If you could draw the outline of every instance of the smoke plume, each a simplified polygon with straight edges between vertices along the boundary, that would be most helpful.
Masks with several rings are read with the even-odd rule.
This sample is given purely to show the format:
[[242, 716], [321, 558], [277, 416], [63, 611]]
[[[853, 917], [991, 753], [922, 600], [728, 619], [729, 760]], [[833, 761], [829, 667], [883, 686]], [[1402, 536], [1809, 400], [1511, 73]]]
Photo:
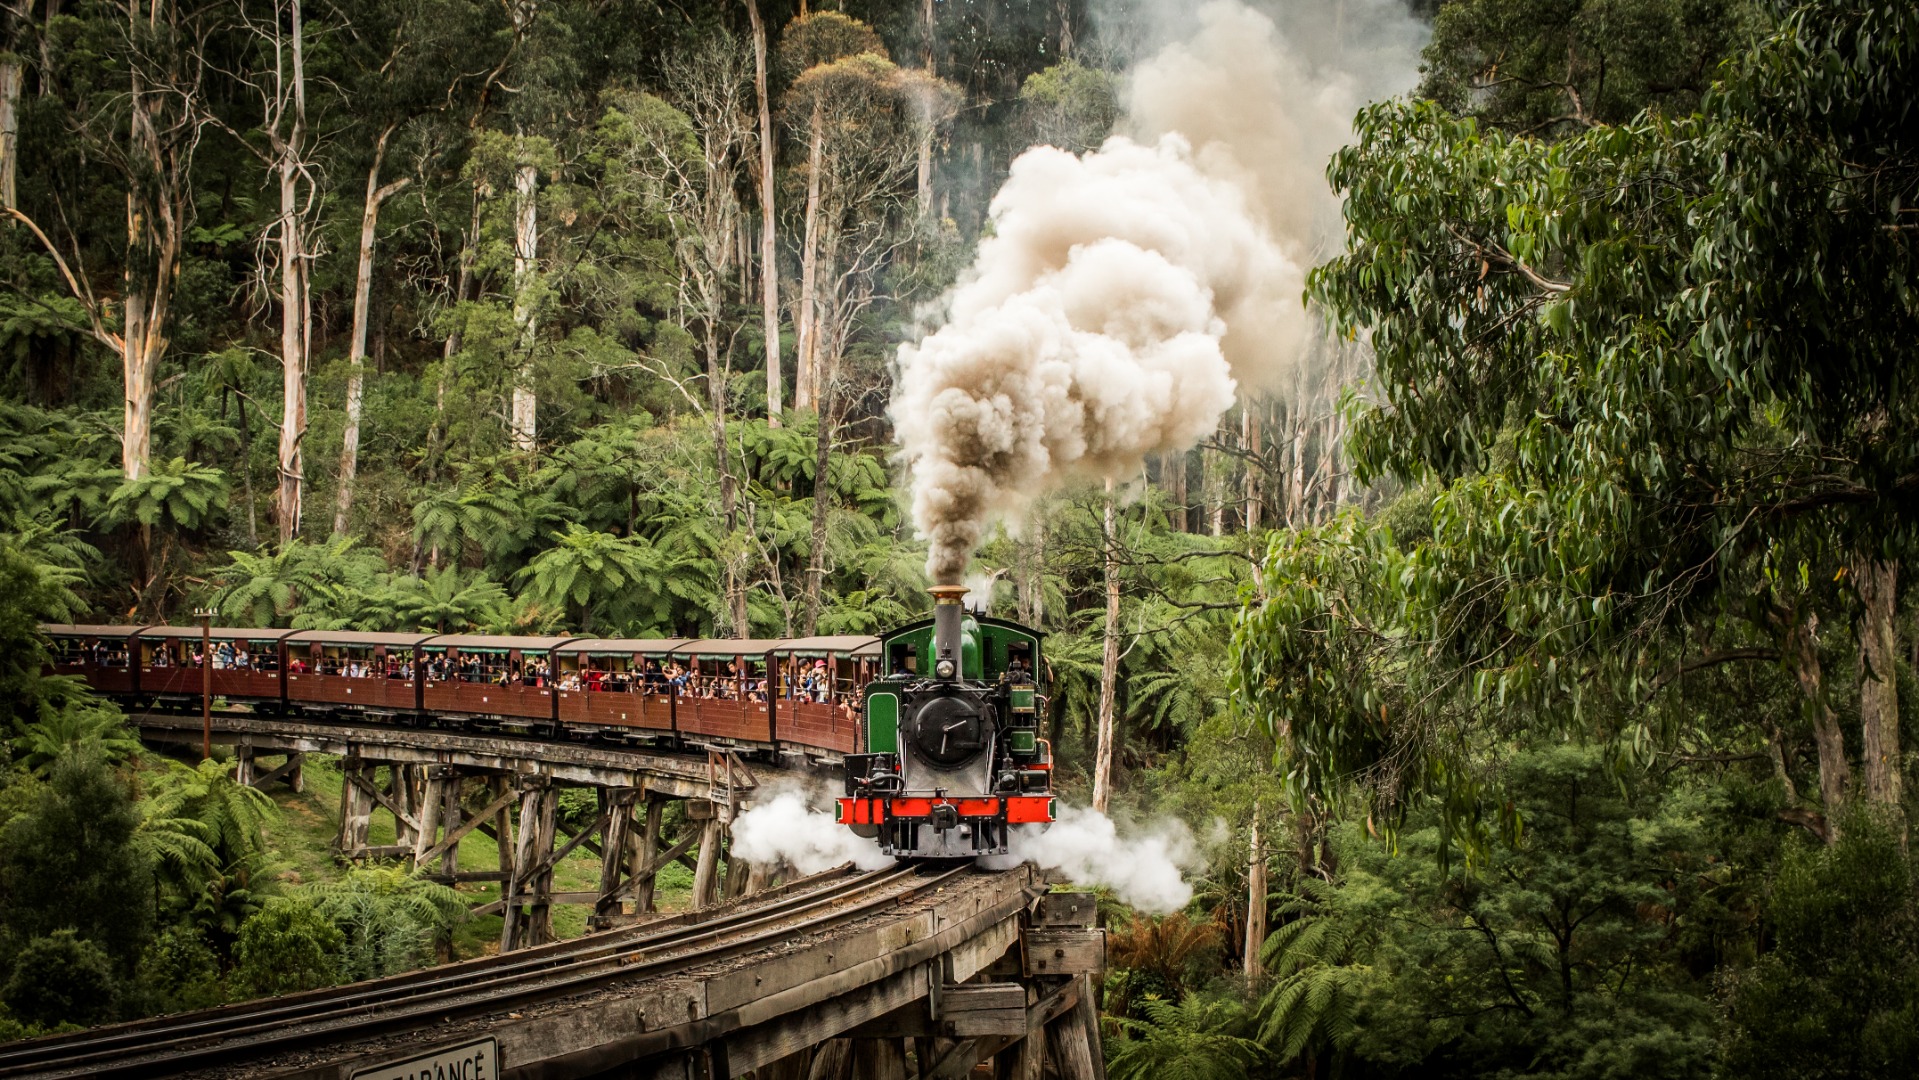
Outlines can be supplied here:
[[991, 235], [981, 242], [974, 264], [944, 299], [940, 329], [901, 350], [893, 421], [912, 474], [914, 523], [931, 544], [928, 571], [941, 583], [957, 583], [989, 523], [1017, 519], [1042, 494], [1074, 482], [1135, 474], [1149, 454], [1184, 450], [1213, 430], [1242, 387], [1277, 388], [1308, 351], [1312, 324], [1303, 305], [1304, 270], [1337, 227], [1337, 212], [1322, 176], [1327, 157], [1349, 136], [1351, 115], [1378, 85], [1339, 69], [1342, 62], [1379, 69], [1378, 51], [1321, 51], [1310, 60], [1291, 46], [1274, 21], [1234, 0], [1213, 0], [1199, 10], [1197, 29], [1133, 70], [1123, 131], [1084, 156], [1038, 146], [1018, 157], [990, 209]]
[[896, 861], [882, 852], [875, 840], [860, 837], [846, 827], [835, 823], [833, 815], [813, 808], [805, 791], [797, 788], [784, 788], [743, 811], [733, 823], [731, 853], [750, 862], [789, 868], [803, 875], [817, 873], [850, 862], [863, 870], [882, 869]]
[[1189, 831], [1178, 821], [1168, 821], [1143, 834], [1123, 836], [1113, 821], [1096, 811], [1063, 805], [1057, 821], [1043, 831], [1016, 826], [1011, 835], [1010, 854], [979, 860], [990, 869], [1006, 869], [1024, 862], [1060, 874], [1077, 884], [1109, 888], [1124, 903], [1149, 914], [1163, 914], [1182, 909], [1192, 898], [1192, 891], [1184, 872], [1200, 868], [1199, 849]]

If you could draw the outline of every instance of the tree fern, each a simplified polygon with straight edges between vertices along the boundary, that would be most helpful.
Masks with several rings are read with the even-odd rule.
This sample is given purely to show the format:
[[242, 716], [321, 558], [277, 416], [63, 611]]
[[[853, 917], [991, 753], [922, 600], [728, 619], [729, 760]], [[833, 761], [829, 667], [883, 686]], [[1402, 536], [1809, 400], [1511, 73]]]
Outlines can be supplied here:
[[1116, 1018], [1122, 1037], [1113, 1046], [1107, 1065], [1112, 1080], [1237, 1080], [1248, 1075], [1251, 1066], [1263, 1056], [1261, 1045], [1234, 1032], [1245, 1024], [1244, 1008], [1230, 999], [1206, 999], [1189, 992], [1176, 1004], [1151, 994], [1140, 1001], [1141, 1018]]

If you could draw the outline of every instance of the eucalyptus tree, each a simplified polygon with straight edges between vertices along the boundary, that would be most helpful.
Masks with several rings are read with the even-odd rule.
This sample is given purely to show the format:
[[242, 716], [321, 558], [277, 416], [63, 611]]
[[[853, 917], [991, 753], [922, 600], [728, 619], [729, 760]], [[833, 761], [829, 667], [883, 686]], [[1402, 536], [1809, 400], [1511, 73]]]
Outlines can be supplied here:
[[[1851, 769], [1822, 665], [1819, 616], [1860, 612], [1873, 649], [1884, 652], [1891, 574], [1858, 570], [1895, 561], [1912, 543], [1919, 449], [1908, 420], [1919, 402], [1897, 345], [1919, 327], [1905, 284], [1914, 268], [1902, 216], [1919, 186], [1919, 147], [1904, 121], [1919, 13], [1817, 2], [1795, 10], [1767, 40], [1733, 63], [1694, 118], [1647, 117], [1546, 143], [1485, 131], [1430, 104], [1387, 103], [1361, 113], [1358, 143], [1336, 156], [1330, 175], [1345, 199], [1350, 250], [1314, 274], [1310, 288], [1346, 333], [1372, 335], [1378, 401], [1358, 407], [1348, 443], [1359, 475], [1425, 485], [1407, 514], [1419, 529], [1406, 543], [1351, 520], [1300, 536], [1277, 536], [1238, 635], [1239, 687], [1250, 710], [1280, 736], [1300, 791], [1332, 800], [1359, 777], [1391, 821], [1411, 794], [1434, 793], [1465, 823], [1508, 814], [1469, 756], [1489, 735], [1533, 724], [1600, 727], [1641, 756], [1661, 744], [1659, 692], [1717, 664], [1774, 661], [1800, 684], [1819, 759], [1819, 811], [1800, 819], [1831, 840]], [[1861, 707], [1876, 768], [1896, 773], [1896, 701], [1877, 664]], [[1867, 788], [1882, 803], [1898, 788], [1891, 774]]]
[[[612, 97], [599, 131], [602, 150], [617, 169], [607, 180], [616, 198], [632, 201], [640, 211], [654, 213], [670, 244], [683, 280], [677, 310], [685, 313], [687, 333], [698, 342], [705, 366], [705, 420], [709, 423], [719, 484], [717, 514], [724, 534], [730, 538], [740, 530], [740, 492], [727, 435], [732, 336], [727, 313], [740, 217], [736, 191], [755, 137], [748, 105], [752, 82], [745, 48], [729, 33], [719, 30], [688, 55], [671, 59], [665, 67], [666, 99], [643, 93]], [[742, 543], [729, 540], [724, 565], [727, 626], [737, 634], [749, 633]]]
[[[828, 97], [811, 94], [802, 105], [789, 98], [786, 108], [788, 125], [800, 131], [806, 147], [806, 191], [803, 206], [803, 233], [801, 239], [801, 277], [795, 310], [796, 356], [795, 409], [812, 409], [818, 388], [817, 357], [819, 264], [824, 224], [822, 208]], [[792, 83], [809, 71], [848, 57], [871, 56], [884, 61], [887, 50], [876, 32], [862, 22], [839, 13], [821, 11], [791, 21], [783, 31], [777, 60], [785, 80]]]
[[1463, 0], [1437, 5], [1420, 93], [1458, 112], [1474, 114], [1489, 125], [1525, 134], [1564, 136], [1596, 125], [1625, 123], [1647, 106], [1676, 117], [1695, 110], [1713, 81], [1720, 61], [1748, 46], [1764, 25], [1766, 4], [1749, 0], [1627, 0], [1623, 2], [1495, 0]]
[[[94, 223], [67, 218], [59, 206], [0, 207], [35, 237], [82, 308], [90, 335], [120, 357], [122, 372], [121, 466], [128, 481], [141, 479], [150, 459], [155, 392], [172, 329], [174, 295], [195, 212], [194, 164], [207, 120], [209, 44], [223, 23], [224, 5], [155, 0], [97, 22], [89, 20], [74, 57], [51, 48], [42, 51], [42, 67], [60, 66], [59, 75], [74, 93], [66, 121], [93, 161], [104, 163], [121, 180], [126, 193], [119, 296], [102, 296], [93, 283], [98, 275], [83, 262], [82, 233]], [[58, 217], [67, 235], [57, 243], [40, 221]], [[39, 147], [34, 157], [51, 161], [56, 148]], [[40, 71], [43, 89], [51, 85], [55, 71]]]
[[[412, 172], [390, 177], [386, 170], [390, 152], [406, 140], [410, 129], [425, 126], [423, 118], [473, 94], [478, 77], [466, 71], [457, 59], [477, 45], [495, 10], [468, 0], [417, 0], [411, 3], [363, 5], [351, 11], [342, 50], [351, 55], [363, 78], [343, 91], [352, 105], [352, 116], [365, 130], [356, 132], [370, 143], [364, 155], [366, 182], [358, 233], [347, 360], [348, 374], [333, 533], [346, 534], [349, 525], [357, 476], [364, 402], [365, 373], [380, 216], [387, 202], [407, 190], [416, 178]], [[415, 131], [414, 148], [422, 160], [431, 157], [430, 135]]]

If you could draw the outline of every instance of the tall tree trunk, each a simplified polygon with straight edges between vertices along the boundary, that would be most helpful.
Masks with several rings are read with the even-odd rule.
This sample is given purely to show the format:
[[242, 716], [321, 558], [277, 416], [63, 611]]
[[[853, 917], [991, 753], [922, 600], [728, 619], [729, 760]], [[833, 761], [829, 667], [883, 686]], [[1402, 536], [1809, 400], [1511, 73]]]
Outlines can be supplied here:
[[[155, 377], [167, 345], [165, 330], [182, 242], [193, 206], [187, 187], [192, 145], [163, 141], [161, 133], [170, 95], [150, 88], [146, 76], [136, 64], [129, 72], [130, 159], [138, 163], [129, 177], [127, 205], [128, 249], [123, 277], [121, 346], [124, 395], [122, 465], [128, 480], [145, 476], [150, 455]], [[130, 25], [137, 33], [144, 20], [146, 34], [159, 35], [164, 3], [145, 5], [129, 0], [127, 10]]]
[[[5, 41], [0, 43], [0, 206], [13, 209], [17, 204], [17, 103], [22, 89], [22, 67], [17, 57], [10, 50], [13, 45], [10, 33]], [[0, 16], [11, 24], [12, 15]]]
[[922, 9], [921, 13], [923, 36], [922, 44], [921, 65], [929, 75], [937, 75], [935, 59], [937, 31], [935, 0], [922, 0]]
[[1059, 24], [1059, 56], [1070, 59], [1074, 54], [1075, 43], [1072, 18], [1072, 0], [1057, 0], [1056, 6]]
[[348, 528], [356, 478], [363, 406], [365, 361], [378, 215], [383, 203], [410, 183], [406, 177], [380, 185], [380, 175], [386, 148], [395, 125], [389, 124], [378, 137], [367, 181], [367, 192], [359, 241], [352, 330], [350, 338], [345, 430], [339, 466], [339, 482], [333, 531], [334, 535], [346, 535]]
[[1303, 414], [1303, 408], [1296, 406], [1293, 414], [1290, 471], [1287, 500], [1288, 510], [1287, 515], [1289, 524], [1296, 525], [1301, 524], [1303, 520], [1306, 475], [1305, 464], [1308, 426]]
[[1120, 584], [1118, 560], [1118, 536], [1114, 480], [1107, 478], [1102, 514], [1105, 553], [1104, 560], [1104, 577], [1106, 600], [1106, 619], [1104, 628], [1092, 806], [1096, 812], [1106, 813], [1110, 800], [1112, 781], [1116, 718], [1116, 679], [1120, 653]]
[[933, 203], [932, 172], [932, 148], [935, 131], [929, 122], [920, 137], [917, 153], [916, 189], [917, 193], [918, 212], [921, 218], [931, 217]]
[[816, 389], [815, 357], [818, 347], [818, 261], [821, 238], [820, 205], [824, 138], [822, 112], [816, 107], [811, 118], [808, 159], [808, 180], [802, 244], [801, 281], [796, 330], [797, 348], [794, 404], [796, 409], [804, 410], [814, 408]]
[[305, 110], [302, 15], [300, 0], [290, 0], [291, 99], [281, 104], [282, 120], [290, 114], [291, 126], [284, 138], [276, 138], [280, 206], [279, 231], [283, 404], [278, 453], [279, 474], [278, 537], [283, 546], [300, 533], [304, 479], [303, 446], [307, 428], [308, 314], [307, 269], [304, 247], [304, 219], [298, 199], [304, 164]]
[[763, 327], [767, 384], [766, 395], [769, 427], [778, 428], [781, 422], [783, 394], [779, 324], [775, 188], [775, 139], [769, 101], [767, 66], [767, 39], [757, 0], [746, 0], [754, 40], [755, 60], [755, 78], [760, 146], [759, 190], [761, 215], [760, 242], [760, 267]]
[[1169, 507], [1169, 526], [1175, 531], [1183, 533], [1188, 531], [1188, 499], [1187, 454], [1183, 451], [1161, 455], [1161, 481], [1168, 495]]
[[826, 544], [830, 510], [834, 498], [828, 474], [834, 438], [833, 395], [832, 383], [837, 365], [836, 359], [829, 358], [819, 392], [819, 415], [816, 439], [814, 496], [811, 523], [811, 541], [805, 586], [804, 636], [815, 635], [822, 602], [824, 575], [826, 571]]
[[743, 556], [733, 538], [739, 527], [738, 489], [736, 479], [731, 471], [727, 429], [727, 373], [723, 362], [715, 316], [711, 314], [705, 321], [704, 338], [716, 465], [719, 479], [721, 501], [723, 594], [733, 636], [743, 638], [750, 636], [742, 565]]
[[1877, 805], [1896, 808], [1900, 805], [1902, 781], [1899, 742], [1899, 712], [1896, 687], [1895, 660], [1896, 639], [1894, 620], [1896, 608], [1898, 564], [1890, 560], [1860, 559], [1853, 567], [1853, 583], [1864, 608], [1859, 628], [1861, 662], [1860, 704], [1866, 796]]
[[1249, 533], [1257, 531], [1261, 523], [1261, 493], [1264, 470], [1261, 461], [1261, 428], [1259, 410], [1256, 400], [1248, 399], [1242, 404], [1242, 449], [1246, 452], [1243, 500], [1245, 529]]
[[1817, 616], [1809, 613], [1794, 619], [1786, 629], [1783, 643], [1787, 661], [1798, 681], [1812, 717], [1819, 762], [1819, 783], [1825, 821], [1825, 834], [1829, 842], [1835, 842], [1840, 834], [1839, 818], [1850, 779], [1850, 772], [1839, 719], [1827, 700], [1816, 640]]
[[[456, 320], [444, 342], [442, 362], [436, 388], [434, 420], [428, 431], [426, 464], [429, 477], [436, 476], [446, 433], [446, 400], [452, 377], [452, 360], [462, 347], [464, 333]], [[460, 254], [455, 286], [451, 299], [455, 308], [469, 298], [477, 254], [478, 235], [481, 225], [482, 198], [480, 184], [476, 181], [473, 189], [469, 225]], [[415, 551], [414, 570], [418, 571], [418, 550]]]
[[1225, 499], [1223, 490], [1226, 482], [1223, 455], [1216, 449], [1206, 449], [1202, 455], [1202, 508], [1207, 517], [1208, 528], [1211, 535], [1216, 538], [1224, 534]]
[[1336, 408], [1328, 424], [1326, 442], [1322, 449], [1322, 455], [1328, 466], [1327, 500], [1330, 511], [1336, 512], [1343, 496], [1344, 479], [1341, 459], [1345, 427], [1343, 415]]
[[1266, 934], [1267, 916], [1267, 887], [1265, 858], [1260, 835], [1260, 810], [1256, 803], [1250, 834], [1248, 874], [1248, 909], [1243, 954], [1243, 973], [1249, 981], [1258, 981], [1263, 975], [1263, 960], [1261, 953]]
[[510, 434], [515, 448], [529, 454], [535, 449], [537, 434], [536, 425], [537, 399], [533, 383], [532, 360], [537, 331], [537, 315], [532, 294], [538, 256], [537, 197], [537, 166], [523, 162], [515, 172], [515, 195], [514, 319], [518, 334], [519, 369], [514, 373], [511, 399]]

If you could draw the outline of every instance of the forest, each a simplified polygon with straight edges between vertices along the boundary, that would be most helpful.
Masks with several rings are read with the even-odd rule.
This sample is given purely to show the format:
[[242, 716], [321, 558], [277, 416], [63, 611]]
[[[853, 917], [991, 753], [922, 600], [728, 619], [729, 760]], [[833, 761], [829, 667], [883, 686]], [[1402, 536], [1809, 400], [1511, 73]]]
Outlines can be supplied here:
[[[871, 0], [0, 0], [0, 1041], [403, 971], [478, 950], [463, 893], [385, 864], [341, 866], [299, 839], [302, 813], [234, 780], [234, 763], [144, 748], [116, 706], [48, 674], [44, 622], [186, 623], [201, 609], [234, 626], [649, 637], [775, 637], [881, 631], [931, 610], [907, 370], [982, 278], [1045, 148], [1104, 162], [1117, 141], [1233, 128], [1255, 217], [1283, 238], [1283, 339], [1224, 330], [1240, 386], [1199, 437], [1099, 459], [1009, 502], [973, 546], [967, 575], [1004, 616], [1044, 630], [1052, 683], [1047, 724], [1064, 796], [1138, 831], [1180, 832], [1194, 899], [1157, 914], [1105, 897], [1104, 1055], [1113, 1077], [1907, 1077], [1919, 1052], [1919, 889], [1901, 686], [1919, 676], [1919, 598], [1900, 581], [1919, 527], [1919, 97], [1919, 9], [1901, 0]], [[1277, 98], [1185, 102], [1171, 77], [1226, 26], [1255, 26]]]

